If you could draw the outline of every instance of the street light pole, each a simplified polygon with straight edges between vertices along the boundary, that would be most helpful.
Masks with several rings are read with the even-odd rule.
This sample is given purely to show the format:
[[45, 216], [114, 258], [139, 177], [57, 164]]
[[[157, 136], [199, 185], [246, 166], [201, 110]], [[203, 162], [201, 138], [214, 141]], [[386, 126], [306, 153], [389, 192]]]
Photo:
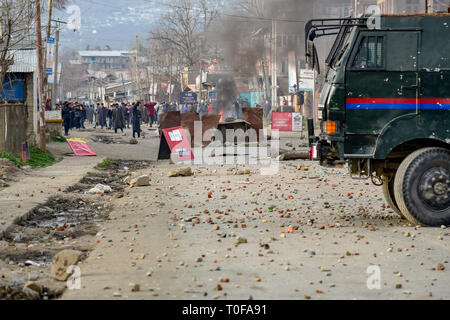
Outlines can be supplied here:
[[278, 103], [277, 76], [277, 23], [275, 19], [272, 19], [272, 53], [271, 57], [272, 89], [272, 108], [276, 107]]

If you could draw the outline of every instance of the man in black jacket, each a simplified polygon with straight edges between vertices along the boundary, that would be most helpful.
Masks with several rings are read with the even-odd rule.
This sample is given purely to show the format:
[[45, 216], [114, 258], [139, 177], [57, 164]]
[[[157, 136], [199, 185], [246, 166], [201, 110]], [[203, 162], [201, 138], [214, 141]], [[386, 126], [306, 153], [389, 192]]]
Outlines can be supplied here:
[[141, 132], [140, 126], [141, 122], [141, 117], [142, 119], [140, 108], [140, 102], [137, 102], [133, 107], [132, 109], [133, 123], [132, 122], [133, 128], [133, 138], [135, 138], [135, 134], [137, 133], [138, 134], [138, 138], [140, 138]]
[[70, 125], [71, 119], [71, 115], [72, 111], [70, 107], [68, 102], [65, 102], [62, 111], [62, 116], [64, 127], [65, 132], [65, 136], [68, 136], [69, 134]]
[[87, 117], [87, 114], [86, 107], [82, 105], [80, 107], [81, 115], [80, 122], [80, 126], [84, 131], [85, 129], [84, 123]]
[[129, 128], [129, 111], [125, 103], [122, 102], [121, 107], [121, 109], [122, 111], [125, 124], [125, 127], [128, 128]]
[[79, 105], [77, 104], [75, 108], [74, 115], [74, 119], [75, 127], [79, 130], [81, 127], [81, 110]]

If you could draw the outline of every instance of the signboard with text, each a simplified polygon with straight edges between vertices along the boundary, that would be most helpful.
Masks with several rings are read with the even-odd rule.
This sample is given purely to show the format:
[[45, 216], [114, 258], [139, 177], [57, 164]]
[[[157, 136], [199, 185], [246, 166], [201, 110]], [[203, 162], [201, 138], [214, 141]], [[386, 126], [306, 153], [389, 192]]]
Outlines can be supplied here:
[[73, 151], [76, 157], [77, 156], [96, 156], [96, 154], [84, 139], [79, 139], [75, 138], [73, 139], [67, 139], [67, 141], [69, 145]]
[[183, 161], [190, 160], [194, 159], [193, 153], [191, 149], [190, 144], [183, 127], [175, 127], [177, 128], [164, 129], [162, 130], [165, 138], [170, 149], [172, 153], [177, 155], [179, 161]]
[[300, 72], [299, 87], [299, 91], [310, 92], [314, 91], [314, 78], [315, 80], [314, 70], [305, 69], [301, 69]]
[[[54, 63], [55, 63], [54, 58], [55, 60], [55, 48], [56, 50], [55, 43], [55, 38], [51, 37], [50, 37], [48, 38], [47, 39], [47, 49], [46, 56], [47, 54], [46, 61], [46, 74], [50, 76], [51, 75], [53, 75]], [[51, 82], [53, 79], [52, 77]]]
[[180, 95], [180, 104], [193, 104], [197, 103], [197, 93], [193, 92], [182, 92]]
[[284, 131], [297, 132], [301, 132], [303, 129], [302, 124], [303, 126], [303, 119], [301, 113], [281, 112], [273, 112], [272, 117], [272, 130]]

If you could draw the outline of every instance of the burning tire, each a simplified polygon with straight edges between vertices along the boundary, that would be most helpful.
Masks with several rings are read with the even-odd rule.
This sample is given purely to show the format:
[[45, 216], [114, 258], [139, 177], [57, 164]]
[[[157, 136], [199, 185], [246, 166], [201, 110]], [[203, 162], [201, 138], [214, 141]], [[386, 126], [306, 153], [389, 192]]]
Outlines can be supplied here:
[[395, 199], [401, 212], [412, 223], [416, 225], [436, 226], [445, 225], [450, 225], [450, 152], [442, 148], [425, 148], [417, 151], [408, 156], [402, 163], [397, 172], [394, 184]]

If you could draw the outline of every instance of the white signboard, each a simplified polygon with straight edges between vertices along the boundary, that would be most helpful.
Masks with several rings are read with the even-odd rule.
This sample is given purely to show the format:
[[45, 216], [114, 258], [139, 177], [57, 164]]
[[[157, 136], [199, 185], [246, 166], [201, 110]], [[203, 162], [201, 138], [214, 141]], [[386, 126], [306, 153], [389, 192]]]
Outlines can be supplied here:
[[314, 74], [314, 70], [306, 69], [301, 69], [300, 71], [299, 90], [299, 91], [312, 92], [314, 89], [314, 80], [315, 76]]
[[53, 121], [58, 120], [58, 121], [62, 120], [62, 116], [61, 111], [45, 111], [45, 119], [51, 121]]
[[304, 129], [302, 127], [303, 123], [303, 119], [302, 114], [298, 113], [293, 113], [292, 116], [292, 131], [295, 132], [300, 132]]
[[55, 39], [51, 37], [47, 38], [47, 43], [46, 62], [46, 73], [49, 77], [49, 83], [53, 83], [53, 72], [55, 61], [54, 62], [55, 54]]

